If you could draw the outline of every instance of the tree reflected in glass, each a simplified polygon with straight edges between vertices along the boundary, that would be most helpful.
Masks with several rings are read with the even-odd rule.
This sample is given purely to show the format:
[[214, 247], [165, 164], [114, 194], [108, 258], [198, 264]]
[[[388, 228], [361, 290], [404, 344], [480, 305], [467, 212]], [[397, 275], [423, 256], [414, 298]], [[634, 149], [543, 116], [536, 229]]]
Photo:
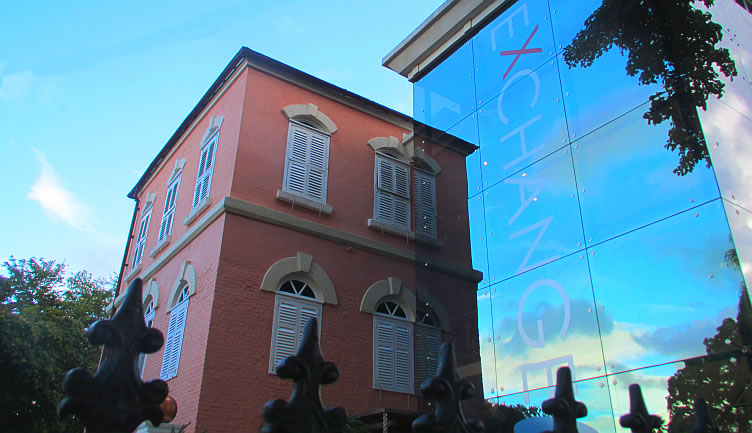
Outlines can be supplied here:
[[696, 108], [706, 109], [709, 96], [720, 97], [724, 94], [724, 84], [720, 78], [719, 72], [728, 77], [736, 76], [737, 70], [728, 50], [717, 46], [722, 38], [722, 26], [712, 20], [712, 15], [695, 7], [696, 2], [710, 8], [715, 0], [604, 0], [585, 22], [583, 28], [564, 50], [564, 59], [569, 67], [589, 67], [606, 52], [617, 46], [627, 57], [626, 71], [629, 76], [637, 76], [641, 85], [660, 83], [664, 89], [650, 97], [650, 107], [643, 117], [651, 124], [659, 124], [667, 120], [671, 122], [666, 148], [679, 154], [679, 165], [673, 170], [678, 176], [692, 172], [698, 162], [705, 161], [709, 167], [711, 162]]

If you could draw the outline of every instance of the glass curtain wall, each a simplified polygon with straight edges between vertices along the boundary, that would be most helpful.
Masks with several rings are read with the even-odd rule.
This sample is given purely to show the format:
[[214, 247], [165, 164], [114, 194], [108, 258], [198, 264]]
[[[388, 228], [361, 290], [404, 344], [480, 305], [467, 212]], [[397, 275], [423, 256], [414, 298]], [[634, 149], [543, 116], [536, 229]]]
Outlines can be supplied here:
[[[512, 411], [518, 419], [539, 415], [541, 402], [552, 397], [557, 367], [570, 366], [576, 383], [576, 398], [588, 405], [588, 416], [579, 421], [599, 432], [623, 432], [617, 419], [629, 411], [628, 385], [640, 383], [649, 411], [663, 417], [669, 432], [688, 431], [694, 420], [691, 409], [694, 398], [707, 398], [716, 424], [724, 431], [752, 430], [752, 361], [740, 354], [740, 346], [752, 343], [752, 319], [745, 279], [752, 270], [752, 72], [752, 15], [736, 1], [521, 0], [513, 2], [414, 85], [414, 116], [417, 121], [478, 146], [465, 160], [467, 207], [437, 208], [437, 240], [442, 241], [442, 228], [467, 220], [472, 267], [484, 274], [476, 289], [478, 345], [466, 347], [481, 351], [482, 394], [489, 412]], [[430, 273], [417, 269], [418, 287], [441, 287]], [[444, 306], [453, 301], [450, 287], [439, 295]], [[442, 248], [465, 244], [463, 239], [445, 239]], [[417, 305], [430, 306], [430, 302], [418, 292]], [[454, 338], [464, 330], [452, 328]]]

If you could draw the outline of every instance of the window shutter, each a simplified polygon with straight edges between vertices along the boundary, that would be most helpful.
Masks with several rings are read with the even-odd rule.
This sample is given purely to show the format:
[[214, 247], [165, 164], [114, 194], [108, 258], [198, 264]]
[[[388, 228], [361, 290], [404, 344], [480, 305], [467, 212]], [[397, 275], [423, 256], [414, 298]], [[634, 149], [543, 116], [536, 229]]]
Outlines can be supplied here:
[[410, 230], [410, 225], [409, 174], [410, 170], [409, 166], [381, 156], [376, 157], [376, 185], [374, 209], [375, 219], [392, 224], [406, 230]]
[[306, 189], [306, 166], [294, 160], [289, 160], [287, 168], [287, 191], [295, 193], [304, 196]]
[[218, 135], [215, 135], [202, 149], [197, 177], [196, 186], [193, 199], [192, 207], [196, 207], [201, 200], [209, 195], [210, 186], [213, 172], [215, 155], [218, 139]]
[[420, 232], [434, 238], [436, 237], [436, 204], [435, 177], [431, 174], [416, 170], [415, 175], [415, 231]]
[[412, 324], [400, 322], [395, 324], [394, 328], [395, 332], [395, 391], [413, 393], [413, 347]]
[[374, 317], [374, 388], [389, 390], [394, 390], [394, 349], [393, 326], [391, 322], [379, 317]]
[[170, 319], [168, 329], [168, 333], [160, 375], [160, 379], [167, 380], [177, 375], [179, 364], [186, 321], [187, 311], [189, 302], [188, 298], [173, 308], [170, 314]]
[[301, 340], [306, 322], [309, 318], [314, 317], [318, 318], [319, 322], [319, 334], [321, 327], [321, 305], [313, 302], [309, 302], [289, 296], [283, 295], [277, 295], [275, 309], [274, 325], [271, 348], [270, 365], [269, 372], [275, 371], [278, 364], [287, 357], [294, 355]]
[[[138, 373], [141, 378], [143, 378], [144, 369], [146, 360], [147, 354], [140, 352], [138, 362]], [[153, 321], [155, 315], [153, 309], [150, 313], [146, 314], [144, 318], [146, 326], [151, 329]]]
[[287, 160], [284, 189], [288, 191], [319, 202], [325, 202], [326, 196], [329, 144], [329, 137], [315, 132], [299, 125], [291, 123], [288, 136], [287, 153]]
[[416, 354], [415, 371], [417, 379], [417, 384], [420, 386], [426, 380], [436, 375], [438, 368], [438, 358], [441, 341], [441, 331], [436, 328], [426, 326], [416, 325], [415, 330], [415, 348]]
[[374, 388], [401, 392], [412, 393], [414, 389], [413, 384], [413, 346], [412, 323], [374, 316]]

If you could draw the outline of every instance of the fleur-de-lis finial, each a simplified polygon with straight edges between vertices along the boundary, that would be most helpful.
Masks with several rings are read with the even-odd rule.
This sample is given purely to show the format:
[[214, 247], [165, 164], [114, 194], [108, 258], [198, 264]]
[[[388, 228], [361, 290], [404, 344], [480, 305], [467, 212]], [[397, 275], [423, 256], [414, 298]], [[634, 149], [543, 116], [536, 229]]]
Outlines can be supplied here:
[[143, 315], [142, 297], [142, 281], [136, 278], [128, 288], [123, 303], [112, 319], [97, 321], [85, 331], [91, 345], [104, 345], [101, 363], [93, 376], [82, 368], [71, 369], [65, 376], [63, 382], [63, 398], [58, 407], [59, 416], [72, 414], [80, 418], [89, 433], [131, 433], [146, 419], [158, 426], [164, 417], [160, 405], [168, 395], [168, 385], [162, 380], [141, 381], [137, 365], [140, 353], [153, 353], [162, 347], [165, 339], [159, 330], [146, 327]]
[[557, 372], [557, 377], [555, 393], [555, 398], [542, 402], [542, 408], [543, 412], [553, 416], [553, 430], [545, 433], [578, 433], [576, 418], [581, 418], [587, 416], [587, 407], [581, 402], [574, 400], [574, 393], [571, 372], [568, 367], [560, 367]]
[[633, 433], [651, 433], [662, 425], [663, 421], [659, 416], [649, 414], [646, 407], [640, 386], [636, 384], [629, 385], [630, 403], [630, 413], [622, 416], [620, 419], [620, 425], [626, 428], [630, 428]]
[[282, 379], [292, 379], [296, 384], [289, 401], [279, 399], [267, 402], [263, 411], [264, 424], [262, 433], [332, 433], [341, 431], [346, 422], [347, 416], [345, 410], [340, 407], [325, 409], [320, 397], [320, 387], [334, 382], [339, 378], [339, 371], [334, 363], [324, 361], [321, 354], [318, 336], [318, 326], [316, 318], [310, 318], [305, 326], [302, 341], [296, 354], [281, 361], [275, 373]]
[[420, 393], [428, 400], [433, 401], [434, 409], [433, 414], [423, 414], [412, 423], [413, 433], [483, 433], [485, 429], [482, 420], [466, 420], [461, 405], [463, 400], [471, 398], [474, 393], [474, 386], [469, 381], [460, 379], [457, 369], [454, 347], [451, 342], [444, 342], [440, 348], [438, 371], [436, 376], [425, 381], [421, 387]]
[[696, 422], [695, 426], [690, 433], [718, 433], [719, 431], [713, 424], [706, 401], [703, 398], [695, 399], [694, 405], [694, 409], [696, 417]]

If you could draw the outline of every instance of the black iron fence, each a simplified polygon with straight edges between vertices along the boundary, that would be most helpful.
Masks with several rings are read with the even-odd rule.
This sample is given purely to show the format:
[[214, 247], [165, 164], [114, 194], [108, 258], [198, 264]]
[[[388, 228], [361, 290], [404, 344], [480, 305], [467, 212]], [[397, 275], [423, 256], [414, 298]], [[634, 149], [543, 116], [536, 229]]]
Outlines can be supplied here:
[[[81, 419], [88, 433], [131, 433], [145, 420], [157, 426], [174, 418], [176, 407], [168, 392], [168, 384], [160, 379], [143, 382], [136, 366], [140, 354], [157, 352], [165, 342], [160, 330], [146, 327], [142, 309], [142, 282], [137, 278], [128, 288], [122, 305], [111, 319], [98, 321], [85, 330], [90, 344], [104, 346], [102, 361], [93, 375], [80, 368], [69, 371], [63, 381], [64, 397], [58, 408], [59, 416], [74, 415]], [[263, 409], [262, 433], [340, 433], [348, 420], [344, 407], [326, 408], [321, 400], [320, 387], [338, 381], [339, 371], [336, 365], [323, 359], [320, 350], [317, 319], [313, 318], [306, 323], [302, 341], [295, 355], [284, 359], [275, 372], [281, 379], [292, 379], [294, 385], [290, 400], [270, 400]], [[465, 419], [461, 401], [471, 398], [475, 391], [471, 383], [459, 377], [453, 344], [442, 343], [437, 374], [422, 384], [420, 393], [430, 404], [431, 412], [420, 415], [412, 423], [413, 433], [484, 433], [483, 421]], [[541, 410], [553, 418], [553, 428], [539, 433], [578, 433], [577, 419], [587, 416], [587, 406], [575, 400], [571, 372], [566, 366], [558, 370], [554, 398], [544, 401]], [[620, 418], [620, 424], [634, 433], [649, 433], [659, 431], [662, 425], [662, 418], [648, 413], [639, 384], [629, 386], [631, 410]], [[713, 424], [705, 400], [698, 399], [694, 406], [696, 423], [691, 433], [718, 433]]]

